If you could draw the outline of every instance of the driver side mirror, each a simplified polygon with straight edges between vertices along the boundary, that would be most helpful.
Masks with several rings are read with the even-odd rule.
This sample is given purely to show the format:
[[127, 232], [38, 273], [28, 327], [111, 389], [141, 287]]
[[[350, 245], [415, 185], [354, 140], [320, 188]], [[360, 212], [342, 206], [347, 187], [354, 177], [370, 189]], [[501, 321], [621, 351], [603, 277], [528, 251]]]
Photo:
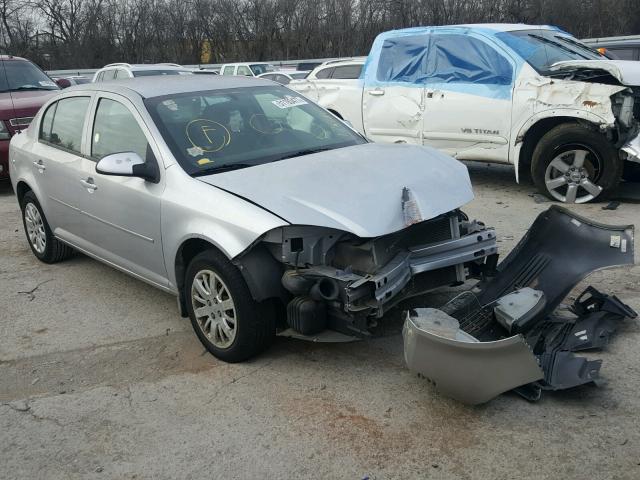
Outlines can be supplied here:
[[122, 152], [107, 155], [100, 159], [96, 165], [96, 172], [100, 174], [107, 175], [130, 177], [137, 177], [153, 183], [159, 183], [159, 173], [157, 165], [154, 161], [146, 162], [135, 152]]

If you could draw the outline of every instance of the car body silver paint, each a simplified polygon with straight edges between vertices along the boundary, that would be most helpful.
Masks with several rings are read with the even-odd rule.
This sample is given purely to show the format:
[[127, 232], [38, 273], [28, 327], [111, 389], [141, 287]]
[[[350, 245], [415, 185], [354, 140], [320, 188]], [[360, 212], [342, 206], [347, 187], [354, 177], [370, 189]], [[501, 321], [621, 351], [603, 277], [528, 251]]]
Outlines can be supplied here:
[[[429, 148], [370, 145], [340, 149], [207, 177], [209, 184], [188, 175], [178, 165], [144, 106], [144, 97], [183, 92], [270, 85], [270, 81], [243, 77], [204, 77], [175, 76], [162, 79], [144, 78], [70, 87], [49, 101], [39, 112], [29, 128], [12, 139], [10, 168], [13, 187], [23, 181], [34, 191], [56, 236], [92, 256], [165, 290], [177, 293], [175, 262], [178, 249], [187, 239], [200, 238], [216, 246], [230, 259], [244, 251], [266, 232], [289, 223], [335, 227], [366, 237], [381, 235], [402, 229], [401, 193], [404, 186], [410, 187], [418, 198], [424, 219], [458, 208], [473, 198], [466, 166]], [[160, 182], [153, 185], [141, 179], [97, 174], [94, 160], [89, 160], [91, 132], [96, 105], [101, 97], [113, 99], [125, 105], [135, 117], [150, 143], [160, 168]], [[84, 125], [80, 155], [42, 144], [37, 138], [43, 112], [52, 102], [71, 96], [90, 96], [89, 112]], [[239, 188], [243, 182], [256, 187], [256, 193]], [[44, 169], [34, 165], [41, 160]], [[274, 200], [283, 202], [275, 208]]]
[[405, 360], [409, 369], [424, 376], [435, 383], [436, 389], [443, 394], [464, 403], [473, 405], [485, 403], [500, 394], [522, 385], [543, 379], [544, 374], [531, 350], [521, 335], [517, 335], [496, 341], [486, 342], [460, 341], [437, 335], [420, 328], [407, 311], [403, 331]]
[[464, 205], [474, 198], [467, 168], [460, 162], [429, 147], [410, 145], [384, 145], [371, 143], [323, 152], [199, 178], [203, 182], [214, 185], [248, 199], [294, 224], [321, 226], [343, 230], [364, 238], [376, 237], [406, 228], [401, 207], [402, 191], [404, 187], [410, 188], [419, 204], [424, 219], [430, 219]]

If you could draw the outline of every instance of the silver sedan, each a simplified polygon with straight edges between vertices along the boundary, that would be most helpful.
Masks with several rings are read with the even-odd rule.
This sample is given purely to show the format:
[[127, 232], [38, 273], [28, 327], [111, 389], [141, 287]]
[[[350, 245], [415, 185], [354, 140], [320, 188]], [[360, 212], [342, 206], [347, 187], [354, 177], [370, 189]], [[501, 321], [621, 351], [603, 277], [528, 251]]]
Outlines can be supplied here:
[[180, 313], [190, 318], [197, 336], [213, 355], [227, 361], [242, 361], [266, 348], [275, 334], [314, 340], [349, 340], [373, 335], [384, 313], [402, 299], [436, 287], [463, 281], [497, 251], [493, 230], [471, 221], [458, 209], [474, 197], [465, 166], [433, 149], [419, 146], [372, 144], [331, 114], [299, 94], [267, 80], [241, 77], [178, 76], [98, 83], [69, 88], [44, 105], [27, 130], [12, 139], [10, 147], [10, 176], [21, 207], [27, 239], [35, 256], [46, 263], [61, 261], [77, 250], [177, 296]]

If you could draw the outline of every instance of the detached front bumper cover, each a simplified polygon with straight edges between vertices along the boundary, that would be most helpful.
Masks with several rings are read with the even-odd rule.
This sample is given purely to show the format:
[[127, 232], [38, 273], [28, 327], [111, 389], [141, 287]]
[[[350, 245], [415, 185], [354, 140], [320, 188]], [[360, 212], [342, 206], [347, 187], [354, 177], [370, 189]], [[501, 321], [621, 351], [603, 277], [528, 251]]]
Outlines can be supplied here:
[[[428, 311], [407, 312], [404, 330], [405, 357], [408, 367], [433, 381], [442, 393], [468, 404], [483, 403], [508, 390], [513, 390], [530, 400], [538, 400], [543, 390], [559, 390], [597, 381], [601, 363], [576, 356], [572, 352], [602, 348], [624, 317], [635, 318], [636, 313], [614, 296], [605, 295], [590, 286], [562, 316], [555, 311], [569, 292], [592, 271], [612, 266], [633, 264], [633, 226], [611, 226], [596, 223], [576, 215], [561, 207], [553, 206], [538, 217], [528, 232], [511, 253], [498, 267], [496, 275], [461, 295], [441, 309], [456, 325], [448, 329], [436, 328], [423, 318], [430, 316]], [[508, 324], [498, 320], [494, 312], [501, 299], [512, 293], [534, 291], [542, 298], [536, 305], [533, 316], [526, 316], [526, 322]], [[456, 334], [456, 327], [467, 337]], [[512, 294], [509, 299], [518, 302]], [[532, 298], [523, 293], [522, 298]]]

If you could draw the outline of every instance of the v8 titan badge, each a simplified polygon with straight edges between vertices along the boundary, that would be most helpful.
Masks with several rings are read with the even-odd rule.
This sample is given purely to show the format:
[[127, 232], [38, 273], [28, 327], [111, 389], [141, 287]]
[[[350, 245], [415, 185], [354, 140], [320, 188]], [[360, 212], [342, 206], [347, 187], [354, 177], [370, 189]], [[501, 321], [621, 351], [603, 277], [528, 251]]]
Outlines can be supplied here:
[[186, 128], [186, 134], [193, 147], [189, 149], [189, 153], [203, 154], [200, 152], [216, 152], [221, 150], [231, 142], [231, 136], [229, 130], [223, 125], [214, 121], [206, 119], [197, 119], [190, 122]]

